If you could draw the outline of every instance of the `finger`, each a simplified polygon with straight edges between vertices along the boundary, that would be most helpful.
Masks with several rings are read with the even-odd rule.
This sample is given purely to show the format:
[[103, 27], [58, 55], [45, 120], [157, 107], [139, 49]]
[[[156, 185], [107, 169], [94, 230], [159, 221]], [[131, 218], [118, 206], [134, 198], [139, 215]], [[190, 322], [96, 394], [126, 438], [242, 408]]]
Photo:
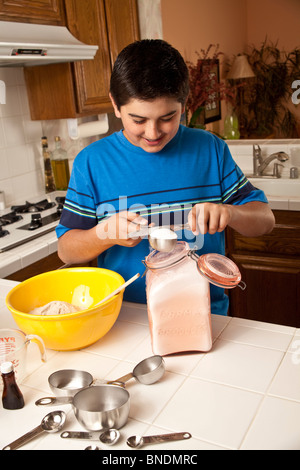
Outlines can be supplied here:
[[129, 238], [127, 234], [136, 233], [140, 230], [141, 226], [144, 226], [148, 224], [148, 220], [144, 218], [138, 214], [133, 212], [128, 211], [124, 211], [119, 213], [119, 224], [124, 235], [122, 238], [127, 238], [127, 239], [131, 238], [135, 240], [140, 237], [136, 236], [130, 237]]
[[199, 233], [197, 227], [197, 208], [195, 205], [191, 210], [188, 215], [188, 224], [191, 229], [191, 230], [194, 235], [198, 235]]
[[[144, 225], [142, 226], [148, 225], [148, 220], [139, 215], [139, 214], [131, 212], [125, 212], [124, 215], [124, 217], [126, 217], [128, 221], [132, 222], [137, 225]], [[123, 214], [121, 212], [120, 214], [123, 218]]]
[[[143, 221], [141, 224], [138, 224], [134, 222], [127, 222], [127, 234], [128, 238], [136, 239], [139, 238], [143, 237], [145, 234], [144, 232], [143, 234], [143, 227], [145, 227], [145, 225]], [[141, 235], [140, 233], [141, 231]]]
[[198, 211], [197, 221], [199, 229], [201, 234], [206, 234], [209, 230], [210, 213], [209, 209], [205, 205], [201, 205]]
[[217, 231], [220, 232], [224, 231], [226, 227], [228, 224], [228, 217], [226, 212], [222, 212], [224, 213], [221, 213], [219, 222], [219, 226]]
[[212, 235], [216, 233], [218, 231], [220, 224], [220, 214], [218, 210], [213, 210], [208, 213], [207, 227], [208, 233]]

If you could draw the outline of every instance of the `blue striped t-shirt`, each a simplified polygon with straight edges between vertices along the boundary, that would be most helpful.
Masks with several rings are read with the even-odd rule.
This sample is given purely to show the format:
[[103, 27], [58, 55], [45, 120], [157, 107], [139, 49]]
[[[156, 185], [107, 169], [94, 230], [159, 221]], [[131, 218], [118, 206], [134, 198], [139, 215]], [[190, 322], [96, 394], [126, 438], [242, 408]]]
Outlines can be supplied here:
[[[127, 210], [139, 213], [150, 221], [157, 224], [187, 223], [187, 216], [193, 205], [204, 202], [211, 202], [219, 204], [242, 204], [254, 200], [268, 202], [263, 192], [253, 187], [233, 160], [226, 143], [209, 132], [185, 127], [181, 125], [175, 137], [158, 153], [149, 153], [129, 142], [121, 130], [86, 147], [75, 159], [61, 219], [56, 231], [58, 238], [71, 229], [89, 229], [116, 212]], [[116, 271], [122, 275], [126, 280], [138, 272], [143, 273], [142, 261], [149, 253], [149, 244], [146, 238], [135, 247], [129, 248], [116, 245], [107, 250], [98, 257], [98, 266]], [[195, 239], [186, 238], [186, 230], [182, 237], [192, 245], [196, 245], [200, 248], [199, 253], [225, 253], [224, 233], [200, 236]], [[124, 300], [146, 303], [145, 277], [139, 279], [125, 289]], [[228, 309], [228, 300], [222, 289], [211, 286], [212, 313], [226, 314]]]

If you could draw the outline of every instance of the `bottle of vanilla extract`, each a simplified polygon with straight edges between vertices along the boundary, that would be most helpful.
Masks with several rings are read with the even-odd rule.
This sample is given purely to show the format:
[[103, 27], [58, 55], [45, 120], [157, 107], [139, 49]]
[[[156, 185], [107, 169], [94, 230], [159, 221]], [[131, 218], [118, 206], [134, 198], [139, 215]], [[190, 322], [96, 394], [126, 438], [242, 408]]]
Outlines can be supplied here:
[[56, 187], [57, 190], [67, 190], [70, 177], [68, 156], [66, 150], [63, 149], [61, 145], [61, 140], [59, 136], [55, 136], [55, 149], [52, 153], [51, 159], [51, 163]]
[[15, 374], [12, 362], [5, 362], [1, 364], [1, 372], [4, 388], [3, 386], [3, 391], [2, 398], [3, 408], [11, 410], [15, 410], [20, 409], [24, 407], [24, 399], [22, 394], [16, 382]]
[[46, 136], [42, 137], [42, 147], [44, 166], [45, 189], [45, 192], [48, 193], [55, 191], [56, 189], [50, 158], [50, 153], [48, 149], [48, 141]]

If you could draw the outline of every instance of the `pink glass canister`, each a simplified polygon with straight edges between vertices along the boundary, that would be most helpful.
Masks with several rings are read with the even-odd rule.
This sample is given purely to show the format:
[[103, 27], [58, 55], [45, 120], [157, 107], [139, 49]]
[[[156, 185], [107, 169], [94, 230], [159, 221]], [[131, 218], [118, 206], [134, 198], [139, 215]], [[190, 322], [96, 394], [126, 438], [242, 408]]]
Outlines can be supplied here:
[[186, 242], [179, 241], [173, 251], [169, 252], [152, 251], [143, 263], [147, 266], [146, 282], [147, 306], [153, 353], [163, 356], [170, 354], [191, 351], [208, 352], [212, 346], [212, 339], [210, 293], [209, 283], [228, 288], [234, 287], [240, 283], [241, 277], [239, 270], [231, 260], [219, 254], [210, 254], [199, 257], [189, 246]]

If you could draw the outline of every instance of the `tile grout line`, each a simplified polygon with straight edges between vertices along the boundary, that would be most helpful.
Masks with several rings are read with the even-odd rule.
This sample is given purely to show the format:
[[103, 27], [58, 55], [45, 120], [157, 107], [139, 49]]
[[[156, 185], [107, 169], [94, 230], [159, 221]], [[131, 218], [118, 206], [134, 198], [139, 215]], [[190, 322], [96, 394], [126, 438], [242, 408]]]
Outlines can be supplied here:
[[[263, 405], [265, 401], [268, 396], [272, 396], [274, 395], [269, 395], [269, 391], [280, 368], [286, 356], [291, 343], [296, 334], [295, 332], [283, 355], [280, 361], [276, 370], [273, 375], [272, 379], [270, 381], [269, 385], [264, 393], [263, 397], [250, 424], [249, 425], [241, 441], [239, 448], [240, 449], [244, 442], [257, 417], [257, 416]], [[293, 401], [298, 403], [300, 403], [295, 400], [291, 400], [287, 398], [279, 398], [284, 400]]]

